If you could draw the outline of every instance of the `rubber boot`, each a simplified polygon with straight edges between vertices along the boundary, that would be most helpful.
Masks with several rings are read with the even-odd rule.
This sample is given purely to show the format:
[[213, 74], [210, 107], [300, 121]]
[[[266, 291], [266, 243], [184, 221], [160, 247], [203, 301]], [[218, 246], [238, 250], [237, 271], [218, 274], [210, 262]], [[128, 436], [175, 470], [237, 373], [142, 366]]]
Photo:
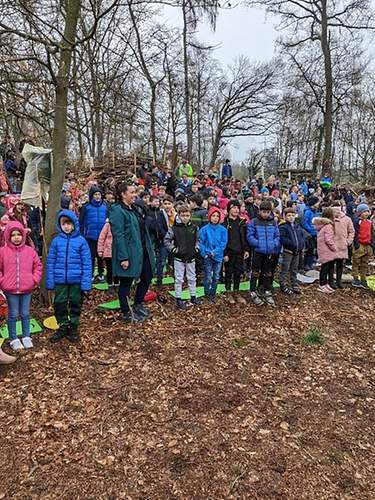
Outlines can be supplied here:
[[7, 354], [0, 348], [0, 365], [6, 365], [11, 364], [15, 362], [17, 358], [13, 356], [11, 356]]

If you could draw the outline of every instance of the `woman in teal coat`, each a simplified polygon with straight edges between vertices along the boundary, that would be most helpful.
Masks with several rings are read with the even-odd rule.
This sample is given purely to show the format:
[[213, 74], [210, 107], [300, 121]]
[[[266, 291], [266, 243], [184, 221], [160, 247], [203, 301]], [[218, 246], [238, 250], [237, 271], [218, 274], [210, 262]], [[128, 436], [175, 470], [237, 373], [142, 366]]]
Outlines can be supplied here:
[[[143, 305], [144, 298], [152, 281], [155, 259], [151, 241], [146, 224], [146, 214], [142, 208], [134, 204], [136, 196], [136, 189], [134, 185], [123, 183], [118, 188], [118, 202], [111, 207], [109, 217], [113, 237], [112, 252], [112, 259], [113, 275], [120, 278], [119, 293], [120, 306], [126, 322], [141, 323], [149, 316], [149, 312]], [[129, 307], [129, 299], [130, 289], [134, 279], [139, 279], [135, 294], [133, 308]]]

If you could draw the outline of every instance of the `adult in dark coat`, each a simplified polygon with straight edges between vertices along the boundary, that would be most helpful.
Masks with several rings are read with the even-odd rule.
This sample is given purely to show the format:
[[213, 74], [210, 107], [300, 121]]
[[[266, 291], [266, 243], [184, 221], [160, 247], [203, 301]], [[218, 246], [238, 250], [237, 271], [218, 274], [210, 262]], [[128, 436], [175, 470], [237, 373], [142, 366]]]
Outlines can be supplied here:
[[[136, 187], [127, 183], [123, 183], [119, 186], [118, 195], [119, 202], [111, 206], [109, 217], [113, 237], [112, 252], [112, 261], [113, 275], [120, 278], [119, 295], [120, 306], [126, 322], [137, 323], [143, 322], [149, 315], [149, 311], [143, 305], [144, 298], [151, 283], [155, 266], [155, 258], [151, 240], [146, 222], [146, 213], [142, 208], [134, 204], [136, 197]], [[130, 309], [129, 302], [130, 289], [134, 279], [140, 279], [137, 285], [134, 300], [134, 305]]]

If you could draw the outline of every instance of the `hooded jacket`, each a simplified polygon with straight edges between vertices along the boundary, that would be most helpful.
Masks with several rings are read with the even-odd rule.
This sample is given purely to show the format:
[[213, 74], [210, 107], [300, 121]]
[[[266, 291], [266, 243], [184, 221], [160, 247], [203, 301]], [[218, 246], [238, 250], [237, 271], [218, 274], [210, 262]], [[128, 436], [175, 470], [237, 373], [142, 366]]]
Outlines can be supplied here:
[[168, 250], [171, 252], [175, 259], [186, 263], [193, 262], [197, 255], [199, 249], [198, 242], [199, 230], [190, 220], [187, 224], [183, 224], [177, 216], [176, 221], [172, 228], [169, 229], [164, 239], [164, 243]]
[[[200, 253], [203, 258], [206, 258], [211, 255], [216, 262], [222, 262], [224, 257], [224, 252], [227, 245], [228, 237], [228, 232], [222, 225], [209, 222], [199, 232], [199, 241]], [[209, 219], [211, 219], [212, 214], [216, 212], [220, 215], [220, 210], [213, 207], [210, 210], [209, 215]]]
[[[24, 294], [31, 293], [34, 287], [40, 283], [42, 275], [42, 264], [39, 257], [34, 249], [26, 245], [26, 231], [22, 224], [16, 221], [12, 221], [8, 223], [4, 233], [5, 246], [0, 249], [0, 288], [5, 292], [12, 294]], [[16, 246], [11, 243], [11, 232], [17, 229], [22, 235], [22, 241], [20, 245]]]
[[243, 257], [245, 252], [249, 251], [249, 247], [246, 235], [247, 226], [244, 218], [240, 217], [233, 219], [226, 217], [223, 223], [223, 225], [227, 230], [228, 235], [226, 248], [224, 254], [227, 256], [238, 256]]
[[335, 241], [337, 248], [337, 259], [348, 259], [348, 248], [353, 242], [355, 234], [353, 223], [351, 219], [342, 212], [335, 211], [335, 219], [334, 223], [335, 229]]
[[[46, 288], [53, 291], [57, 285], [67, 285], [80, 284], [82, 292], [91, 290], [92, 268], [91, 253], [88, 245], [85, 239], [80, 235], [78, 218], [71, 210], [61, 210], [57, 216], [57, 230], [59, 234], [52, 240], [48, 254], [46, 266]], [[71, 220], [74, 226], [73, 231], [69, 235], [63, 232], [61, 228], [60, 221], [62, 217], [66, 217]]]
[[247, 228], [247, 239], [250, 246], [258, 253], [268, 255], [277, 255], [280, 251], [280, 235], [277, 223], [273, 217], [266, 220], [259, 216], [251, 221]]
[[113, 239], [110, 224], [108, 220], [103, 227], [98, 240], [97, 247], [99, 257], [106, 258], [112, 258], [112, 247]]
[[313, 209], [309, 207], [305, 209], [301, 225], [309, 234], [313, 237], [317, 235], [317, 232], [315, 227], [312, 221], [317, 215], [317, 210]]
[[329, 262], [336, 260], [338, 254], [337, 247], [335, 242], [335, 238], [334, 223], [330, 219], [322, 217], [315, 217], [312, 222], [316, 228], [317, 232], [317, 248], [319, 261], [323, 264]]
[[108, 216], [107, 204], [102, 199], [98, 202], [93, 199], [94, 194], [98, 192], [102, 193], [101, 189], [97, 187], [91, 187], [89, 194], [89, 203], [83, 207], [80, 216], [80, 221], [82, 234], [88, 239], [97, 241], [99, 239], [100, 233], [105, 223]]
[[295, 223], [284, 222], [279, 225], [280, 238], [280, 242], [285, 252], [286, 251], [295, 254], [297, 254], [303, 250], [305, 243], [306, 239], [305, 232], [299, 224]]
[[166, 234], [168, 230], [168, 225], [162, 209], [158, 208], [151, 207], [146, 210], [146, 224], [153, 242], [158, 246], [163, 245], [163, 241]]

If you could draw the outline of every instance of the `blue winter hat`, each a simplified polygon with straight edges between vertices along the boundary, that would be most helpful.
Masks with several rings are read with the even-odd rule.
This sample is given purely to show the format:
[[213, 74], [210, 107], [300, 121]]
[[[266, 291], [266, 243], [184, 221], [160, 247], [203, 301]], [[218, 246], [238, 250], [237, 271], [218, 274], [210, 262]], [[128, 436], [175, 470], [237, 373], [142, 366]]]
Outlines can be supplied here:
[[359, 205], [358, 205], [356, 210], [358, 215], [359, 215], [364, 212], [366, 211], [370, 211], [370, 209], [368, 205], [364, 203]]

